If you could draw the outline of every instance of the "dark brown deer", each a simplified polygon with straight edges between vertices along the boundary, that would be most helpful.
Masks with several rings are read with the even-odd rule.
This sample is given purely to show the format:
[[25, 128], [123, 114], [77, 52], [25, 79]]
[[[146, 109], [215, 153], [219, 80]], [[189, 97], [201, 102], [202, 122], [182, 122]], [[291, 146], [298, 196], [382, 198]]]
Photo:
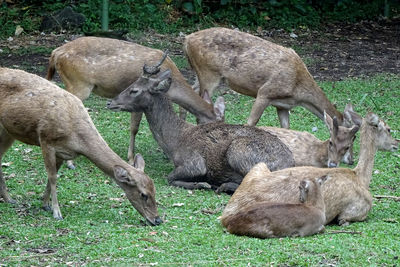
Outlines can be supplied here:
[[324, 198], [325, 206], [326, 224], [337, 218], [339, 225], [346, 225], [352, 222], [365, 220], [372, 205], [372, 197], [369, 191], [369, 187], [372, 176], [372, 172], [374, 163], [374, 157], [377, 150], [396, 151], [398, 147], [399, 140], [394, 139], [390, 133], [390, 129], [375, 113], [370, 113], [363, 119], [353, 112], [351, 112], [352, 119], [356, 125], [361, 125], [360, 135], [361, 141], [358, 165], [354, 169], [340, 168], [327, 168], [301, 167], [289, 168], [271, 173], [269, 169], [265, 167], [259, 166], [256, 171], [252, 171], [243, 179], [242, 183], [233, 196], [230, 201], [229, 207], [225, 209], [224, 214], [228, 216], [245, 207], [260, 202], [278, 202], [291, 203], [295, 204], [299, 202], [296, 196], [298, 191], [298, 183], [308, 177], [314, 177], [329, 176], [330, 178], [322, 188], [322, 193]]
[[[328, 177], [324, 176], [316, 179], [307, 179], [300, 181], [299, 188], [300, 192], [298, 204], [286, 203], [279, 202], [275, 203], [271, 202], [257, 202], [233, 211], [230, 208], [230, 201], [227, 205], [226, 209], [230, 210], [230, 212], [223, 212], [221, 219], [221, 223], [230, 233], [238, 235], [244, 235], [261, 238], [268, 238], [290, 236], [306, 236], [318, 233], [324, 230], [325, 216], [325, 207], [320, 186]], [[262, 168], [267, 169], [267, 166], [263, 163], [259, 163], [247, 174], [252, 176], [252, 172], [257, 172], [259, 165], [263, 165]], [[235, 193], [232, 197], [234, 199]]]
[[[56, 69], [65, 85], [66, 90], [83, 100], [89, 97], [92, 92], [100, 96], [111, 98], [115, 97], [141, 76], [142, 71], [142, 67], [145, 63], [150, 64], [155, 64], [161, 57], [163, 53], [162, 51], [126, 41], [105, 38], [93, 37], [81, 37], [58, 48], [53, 51], [50, 58], [47, 79], [51, 81]], [[219, 120], [213, 112], [213, 106], [206, 102], [197, 94], [192, 89], [171, 59], [167, 57], [161, 66], [162, 70], [168, 69], [171, 71], [172, 83], [172, 88], [168, 91], [167, 96], [174, 102], [178, 104], [196, 116], [200, 124]], [[138, 131], [140, 122], [142, 117], [142, 113], [132, 113], [131, 118], [131, 135], [128, 153], [128, 161], [132, 164], [134, 156], [135, 138]]]
[[[218, 192], [232, 193], [240, 183], [247, 172], [258, 162], [265, 162], [272, 171], [293, 166], [294, 162], [292, 154], [286, 146], [273, 135], [255, 127], [217, 123], [211, 123], [195, 126], [178, 118], [165, 94], [171, 86], [171, 72], [167, 70], [158, 75], [153, 75], [158, 72], [149, 73], [145, 70], [144, 75], [135, 82], [109, 103], [108, 107], [114, 111], [144, 112], [154, 137], [167, 156], [174, 162], [175, 168], [168, 176], [169, 184], [189, 189], [210, 188], [217, 188]], [[223, 114], [224, 105], [223, 98], [218, 98], [214, 106], [215, 114]]]
[[[57, 172], [64, 160], [70, 160], [80, 155], [84, 155], [106, 174], [114, 179], [116, 183], [120, 186], [135, 209], [152, 225], [157, 225], [162, 222], [158, 214], [155, 198], [155, 188], [152, 180], [143, 172], [144, 162], [140, 155], [134, 160], [136, 167], [129, 165], [110, 149], [95, 127], [80, 99], [50, 82], [38, 76], [19, 70], [0, 68], [0, 160], [16, 139], [27, 144], [40, 146], [41, 148], [48, 177], [48, 181], [43, 200], [43, 207], [48, 210], [52, 209], [54, 218], [62, 220], [62, 216], [57, 198], [56, 186]], [[5, 202], [14, 203], [7, 191], [3, 174], [0, 166], [0, 195]]]

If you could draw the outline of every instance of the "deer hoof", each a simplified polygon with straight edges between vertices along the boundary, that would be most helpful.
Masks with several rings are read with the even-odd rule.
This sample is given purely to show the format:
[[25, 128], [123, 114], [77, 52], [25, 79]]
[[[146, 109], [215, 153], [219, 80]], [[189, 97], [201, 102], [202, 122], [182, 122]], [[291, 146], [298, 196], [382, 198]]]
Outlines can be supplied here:
[[68, 160], [66, 163], [67, 167], [70, 169], [75, 170], [76, 168], [73, 162], [73, 161]]
[[50, 206], [51, 205], [46, 205], [42, 207], [43, 209], [44, 210], [50, 212], [52, 210]]
[[201, 182], [197, 183], [197, 189], [211, 189], [211, 185], [205, 182]]

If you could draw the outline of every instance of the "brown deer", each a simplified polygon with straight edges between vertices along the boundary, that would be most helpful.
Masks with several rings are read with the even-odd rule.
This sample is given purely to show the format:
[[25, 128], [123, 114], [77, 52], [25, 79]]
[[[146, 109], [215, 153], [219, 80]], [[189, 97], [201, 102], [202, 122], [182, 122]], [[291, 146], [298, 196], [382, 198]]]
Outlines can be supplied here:
[[[324, 231], [325, 215], [325, 207], [320, 186], [328, 177], [324, 176], [316, 179], [309, 179], [301, 180], [299, 185], [300, 195], [298, 196], [299, 204], [288, 203], [258, 202], [234, 211], [227, 214], [223, 213], [221, 217], [221, 223], [230, 233], [238, 235], [244, 235], [261, 238], [268, 238], [290, 236], [307, 236]], [[257, 172], [259, 165], [263, 165], [263, 169], [268, 169], [264, 163], [259, 163], [246, 175], [252, 175], [252, 172]], [[229, 209], [229, 202], [226, 207]]]
[[207, 91], [210, 97], [223, 78], [231, 89], [239, 93], [257, 98], [256, 99], [247, 122], [247, 124], [252, 126], [256, 125], [265, 109], [270, 105], [276, 107], [281, 126], [289, 129], [289, 110], [296, 106], [302, 106], [323, 120], [324, 109], [332, 118], [336, 116], [339, 125], [343, 125], [343, 115], [337, 110], [311, 76], [302, 60], [293, 49], [283, 47], [247, 33], [223, 28], [210, 28], [187, 35], [184, 44], [184, 51], [190, 64], [196, 72], [200, 89], [200, 94], [204, 95]]
[[[52, 209], [54, 218], [62, 220], [62, 216], [57, 198], [56, 186], [57, 172], [64, 160], [70, 160], [80, 155], [84, 155], [106, 174], [114, 179], [116, 183], [120, 186], [135, 209], [152, 225], [157, 225], [162, 222], [158, 214], [155, 198], [155, 188], [152, 180], [143, 172], [144, 162], [141, 156], [135, 158], [136, 167], [131, 166], [120, 158], [117, 154], [112, 151], [96, 129], [90, 117], [79, 98], [62, 89], [50, 82], [38, 76], [19, 70], [0, 68], [0, 164], [2, 157], [16, 139], [27, 144], [41, 146], [45, 166], [48, 177], [48, 181], [43, 200], [43, 207], [48, 210]], [[0, 168], [0, 195], [5, 202], [14, 203], [7, 191], [4, 178]]]
[[[223, 192], [230, 193], [234, 192], [246, 173], [258, 162], [265, 162], [272, 171], [293, 166], [294, 162], [292, 154], [287, 147], [278, 138], [271, 134], [255, 127], [220, 123], [211, 123], [195, 126], [180, 119], [175, 113], [165, 94], [171, 86], [171, 72], [167, 70], [154, 77], [151, 77], [158, 72], [148, 73], [145, 69], [145, 74], [109, 103], [108, 107], [115, 111], [144, 112], [154, 137], [167, 156], [174, 162], [175, 168], [168, 176], [169, 184], [189, 189], [217, 188], [217, 192]], [[215, 114], [223, 114], [224, 105], [222, 98], [218, 98], [215, 105]]]
[[[155, 64], [161, 57], [163, 53], [162, 51], [126, 41], [105, 38], [93, 37], [81, 37], [58, 48], [53, 51], [50, 58], [47, 79], [51, 81], [56, 69], [59, 74], [66, 87], [66, 90], [83, 100], [89, 97], [91, 92], [103, 97], [110, 98], [115, 97], [141, 76], [142, 71], [142, 67], [145, 63], [150, 64]], [[168, 69], [171, 70], [172, 82], [172, 89], [168, 91], [167, 96], [174, 102], [178, 104], [196, 116], [199, 123], [206, 123], [218, 120], [213, 111], [213, 106], [206, 102], [197, 94], [192, 89], [171, 59], [167, 57], [161, 67], [162, 70]], [[128, 159], [129, 163], [133, 162], [135, 142], [135, 137], [138, 131], [140, 122], [142, 117], [142, 113], [132, 113], [131, 118], [131, 134], [128, 152]]]
[[[330, 133], [330, 137], [327, 141], [322, 141], [309, 132], [301, 132], [283, 128], [269, 127], [257, 127], [277, 136], [284, 144], [288, 146], [293, 155], [295, 162], [295, 166], [333, 167], [338, 167], [341, 160], [348, 164], [353, 164], [352, 153], [348, 153], [353, 144], [354, 138], [360, 126], [355, 125], [350, 128], [339, 126], [336, 117], [332, 118], [326, 113], [324, 113], [324, 119], [325, 123], [328, 127]], [[347, 105], [344, 113], [348, 112], [349, 105]]]
[[307, 177], [314, 177], [329, 176], [330, 178], [324, 185], [322, 189], [325, 205], [326, 224], [337, 218], [339, 225], [346, 225], [354, 221], [361, 221], [365, 220], [372, 205], [372, 197], [369, 191], [369, 187], [372, 176], [372, 172], [374, 163], [374, 157], [377, 149], [389, 151], [397, 151], [399, 140], [394, 139], [390, 133], [390, 129], [375, 113], [370, 113], [363, 119], [353, 112], [351, 112], [352, 119], [356, 125], [361, 124], [360, 136], [361, 140], [359, 159], [357, 166], [353, 169], [341, 168], [330, 168], [298, 167], [281, 170], [271, 173], [268, 168], [259, 166], [257, 170], [248, 175], [244, 178], [242, 183], [235, 192], [224, 212], [225, 216], [236, 213], [237, 210], [241, 210], [245, 207], [254, 205], [259, 202], [278, 202], [291, 203], [295, 204], [299, 202], [296, 196], [298, 189], [297, 187], [299, 182]]

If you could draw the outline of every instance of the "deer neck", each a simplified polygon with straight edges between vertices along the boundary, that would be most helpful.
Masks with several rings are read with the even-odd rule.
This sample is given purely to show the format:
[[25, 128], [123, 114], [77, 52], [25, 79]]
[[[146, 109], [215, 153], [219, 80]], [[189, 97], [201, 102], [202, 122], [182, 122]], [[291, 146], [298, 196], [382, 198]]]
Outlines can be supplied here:
[[154, 97], [154, 101], [153, 105], [144, 111], [147, 120], [149, 124], [150, 129], [153, 135], [157, 142], [166, 154], [171, 158], [173, 154], [173, 151], [176, 151], [183, 136], [185, 130], [194, 126], [182, 120], [176, 115], [170, 102], [165, 95], [159, 95]]
[[359, 178], [360, 182], [367, 188], [369, 187], [372, 177], [372, 173], [374, 164], [374, 159], [377, 148], [375, 142], [375, 136], [374, 130], [372, 126], [368, 126], [364, 119], [363, 121], [360, 133], [360, 147], [359, 158], [358, 163], [354, 170]]
[[322, 120], [324, 120], [324, 111], [329, 114], [333, 118], [335, 115], [338, 120], [340, 126], [343, 122], [343, 115], [335, 107], [329, 100], [321, 88], [317, 84], [308, 72], [309, 79], [304, 79], [308, 82], [304, 83], [304, 82], [300, 85], [302, 87], [301, 91], [303, 92], [303, 102], [302, 106], [308, 109], [318, 117]]
[[79, 136], [83, 136], [83, 138], [80, 138], [79, 141], [80, 154], [85, 156], [107, 175], [114, 179], [114, 167], [117, 165], [126, 168], [132, 167], [128, 163], [121, 159], [108, 145], [95, 128], [93, 124], [91, 129], [85, 128], [88, 129], [84, 132], [77, 135]]
[[200, 123], [207, 123], [216, 121], [215, 115], [213, 111], [213, 106], [202, 99], [193, 89], [186, 81], [176, 82], [174, 80], [168, 92], [168, 97], [175, 103], [176, 103], [196, 116], [197, 119], [199, 119]]

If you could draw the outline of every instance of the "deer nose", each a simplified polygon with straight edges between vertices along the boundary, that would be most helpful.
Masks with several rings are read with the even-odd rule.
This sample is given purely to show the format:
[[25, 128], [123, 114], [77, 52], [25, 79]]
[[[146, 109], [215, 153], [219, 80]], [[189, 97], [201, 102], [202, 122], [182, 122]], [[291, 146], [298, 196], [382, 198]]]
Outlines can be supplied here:
[[160, 217], [156, 217], [154, 222], [156, 226], [157, 225], [159, 225], [164, 222], [162, 220]]
[[331, 162], [329, 162], [328, 167], [331, 168], [336, 168], [337, 167], [337, 163]]

